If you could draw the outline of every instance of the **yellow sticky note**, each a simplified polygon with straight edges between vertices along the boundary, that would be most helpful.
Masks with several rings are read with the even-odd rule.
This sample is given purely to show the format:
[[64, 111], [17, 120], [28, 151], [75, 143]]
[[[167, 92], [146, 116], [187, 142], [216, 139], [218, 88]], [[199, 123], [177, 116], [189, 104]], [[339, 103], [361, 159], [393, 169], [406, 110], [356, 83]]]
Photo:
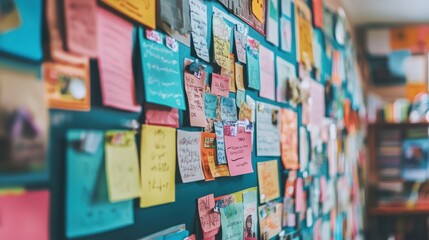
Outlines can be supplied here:
[[175, 164], [176, 160], [176, 145], [175, 141], [176, 137], [176, 129], [174, 128], [156, 126], [146, 125], [142, 125], [141, 142], [141, 173], [142, 193], [140, 203], [140, 207], [147, 207], [170, 203], [175, 201], [175, 174], [176, 168]]
[[112, 202], [122, 201], [132, 199], [140, 196], [140, 186], [139, 171], [137, 147], [135, 141], [134, 132], [130, 131], [108, 131], [105, 136], [106, 140], [105, 142], [106, 172], [109, 194], [109, 200]]
[[132, 19], [149, 27], [155, 30], [156, 26], [156, 9], [155, 0], [102, 0], [102, 2], [115, 9], [119, 11]]
[[264, 22], [264, 18], [265, 0], [252, 0], [252, 12], [255, 17], [261, 22]]
[[243, 65], [242, 65], [239, 63], [235, 63], [235, 79], [237, 87], [239, 90], [243, 91], [245, 90], [243, 74]]
[[258, 179], [260, 198], [260, 202], [263, 203], [273, 200], [280, 197], [279, 183], [278, 172], [278, 165], [277, 160], [271, 160], [273, 161], [257, 162], [258, 174]]

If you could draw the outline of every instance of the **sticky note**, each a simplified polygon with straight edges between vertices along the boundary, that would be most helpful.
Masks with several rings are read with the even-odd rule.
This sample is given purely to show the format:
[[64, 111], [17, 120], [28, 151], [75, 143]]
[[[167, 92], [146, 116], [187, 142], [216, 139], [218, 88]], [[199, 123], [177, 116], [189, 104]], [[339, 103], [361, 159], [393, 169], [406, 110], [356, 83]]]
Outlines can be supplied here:
[[0, 234], [0, 239], [26, 240], [28, 239], [49, 240], [49, 215], [50, 193], [46, 190], [39, 190], [37, 191], [32, 191], [17, 193], [11, 193], [0, 195], [0, 211], [1, 215]]
[[272, 161], [258, 162], [257, 164], [259, 192], [260, 196], [260, 202], [263, 203], [273, 200], [280, 197], [279, 183], [278, 172], [278, 165], [277, 160], [270, 160]]
[[207, 38], [208, 40], [208, 34], [207, 11], [207, 7], [202, 1], [198, 0], [189, 0], [190, 4], [190, 15], [191, 19], [192, 37], [194, 49], [198, 57], [202, 59], [207, 62], [210, 62], [209, 52]]
[[186, 95], [188, 99], [189, 113], [190, 117], [190, 122], [191, 126], [198, 127], [205, 127], [207, 124], [204, 109], [205, 109], [204, 104], [205, 103], [204, 98], [205, 76], [201, 78], [201, 79], [190, 73], [186, 72], [184, 74]]
[[105, 135], [105, 145], [106, 171], [110, 201], [115, 202], [132, 199], [140, 196], [140, 185], [139, 166], [137, 148], [135, 141], [135, 134], [131, 131], [107, 131]]
[[212, 94], [220, 96], [228, 97], [229, 95], [229, 84], [230, 78], [226, 76], [224, 76], [214, 73], [212, 73], [212, 83], [211, 88]]
[[263, 0], [251, 0], [252, 4], [251, 7], [253, 15], [261, 22], [264, 22], [265, 16], [265, 1]]
[[213, 194], [211, 194], [197, 199], [198, 207], [198, 213], [204, 237], [205, 238], [210, 237], [214, 237], [218, 232], [220, 228], [221, 224], [221, 218], [219, 213], [214, 211], [215, 203]]
[[103, 105], [133, 112], [139, 112], [141, 109], [136, 100], [135, 93], [135, 86], [133, 74], [132, 63], [133, 25], [116, 15], [100, 7], [97, 10], [97, 37], [98, 53], [99, 57], [98, 61], [101, 85]]
[[280, 108], [276, 106], [266, 103], [258, 102], [257, 104], [256, 115], [257, 121], [256, 127], [257, 141], [256, 145], [257, 149], [257, 156], [280, 156], [280, 119]]
[[258, 227], [257, 225], [258, 221], [257, 208], [257, 190], [258, 189], [254, 188], [249, 190], [242, 193], [243, 201], [243, 208], [244, 216], [243, 214], [244, 232], [244, 238], [248, 240], [253, 239], [251, 238], [256, 239], [258, 235], [257, 231]]
[[78, 54], [90, 57], [97, 57], [97, 19], [96, 21], [97, 1], [95, 0], [64, 0], [64, 9], [66, 29], [66, 41], [67, 49], [72, 52]]
[[154, 104], [146, 103], [145, 106], [145, 123], [149, 125], [158, 125], [176, 128], [180, 127], [179, 126], [179, 118], [178, 109], [173, 108]]
[[204, 105], [205, 109], [204, 110], [206, 118], [211, 119], [217, 118], [216, 117], [216, 111], [218, 103], [218, 97], [215, 95], [210, 94], [208, 93], [204, 93]]
[[173, 128], [147, 125], [143, 125], [141, 133], [141, 147], [140, 151], [141, 161], [141, 173], [142, 193], [140, 203], [140, 207], [147, 207], [170, 203], [175, 201], [175, 183], [176, 143], [176, 129]]
[[181, 130], [177, 130], [177, 145], [178, 163], [181, 176], [183, 182], [185, 183], [197, 181], [204, 180], [204, 174], [202, 169], [201, 156], [200, 144], [201, 144], [201, 132], [192, 132]]
[[[139, 38], [141, 49], [146, 102], [148, 102], [185, 110], [186, 109], [183, 85], [182, 72], [180, 71], [179, 54], [178, 50], [174, 51], [163, 44], [165, 36], [155, 31], [145, 31], [141, 28], [139, 30]], [[156, 38], [159, 42], [152, 41], [146, 38]]]
[[273, 51], [269, 50], [269, 49], [262, 45], [259, 45], [259, 65], [260, 79], [264, 80], [262, 85], [261, 83], [260, 90], [260, 96], [268, 99], [275, 100], [275, 84], [274, 55]]
[[286, 103], [288, 99], [287, 100], [288, 92], [288, 81], [292, 79], [296, 78], [296, 70], [295, 66], [291, 63], [288, 62], [282, 58], [278, 56], [277, 56], [276, 60], [277, 80], [276, 101], [279, 102]]
[[237, 56], [237, 58], [241, 63], [246, 64], [246, 50], [247, 34], [244, 34], [237, 30], [235, 27], [234, 32], [235, 45]]
[[230, 60], [229, 62], [231, 35], [231, 28], [225, 22], [221, 16], [214, 15], [212, 20], [213, 34], [214, 57], [216, 63], [220, 66], [224, 68], [230, 69]]
[[102, 2], [115, 9], [119, 11], [125, 15], [138, 22], [153, 29], [157, 28], [156, 27], [156, 9], [155, 0], [143, 0], [145, 1], [137, 0], [102, 0]]
[[235, 77], [237, 88], [238, 89], [243, 91], [245, 90], [244, 81], [244, 76], [243, 65], [242, 65], [239, 63], [235, 63]]
[[285, 169], [294, 170], [299, 169], [298, 154], [298, 124], [297, 115], [294, 111], [287, 109], [282, 108], [281, 111], [281, 157], [283, 165]]
[[279, 10], [278, 1], [276, 0], [268, 0], [267, 3], [268, 5], [267, 10], [267, 14], [266, 35], [266, 40], [276, 46], [279, 46]]
[[236, 121], [237, 119], [237, 109], [236, 105], [235, 100], [234, 98], [230, 98], [222, 97], [221, 100], [221, 119], [225, 121]]
[[259, 42], [256, 40], [249, 37], [248, 37], [246, 53], [247, 61], [247, 69], [248, 87], [256, 90], [260, 90], [260, 78], [259, 57]]
[[270, 239], [274, 237], [278, 234], [279, 234], [282, 228], [282, 224], [281, 220], [282, 216], [282, 203], [275, 203], [272, 205], [263, 205], [258, 208], [259, 216], [259, 222], [261, 234], [261, 239]]
[[103, 159], [104, 151], [104, 134], [100, 131], [69, 130], [67, 133], [67, 142], [66, 165], [67, 172], [66, 185], [66, 234], [68, 238], [83, 236], [102, 232], [129, 225], [134, 223], [133, 208], [132, 201], [125, 201], [114, 203], [110, 203], [108, 197], [107, 183]]
[[222, 231], [222, 239], [229, 240], [241, 239], [243, 235], [243, 206], [241, 202], [239, 203], [233, 203], [224, 208], [220, 208], [221, 221]]
[[228, 162], [228, 165], [231, 176], [234, 176], [252, 173], [253, 171], [251, 156], [252, 148], [251, 132], [246, 132], [244, 127], [238, 127], [237, 134], [236, 136], [225, 136], [225, 144], [226, 154]]
[[299, 0], [295, 2], [295, 13], [297, 24], [296, 23], [297, 29], [296, 40], [298, 48], [297, 51], [297, 60], [302, 63], [304, 63], [307, 67], [311, 66], [314, 62], [313, 47], [313, 39], [312, 35], [313, 31], [312, 24], [311, 11], [307, 4], [305, 0]]
[[223, 123], [219, 121], [215, 121], [214, 123], [214, 127], [216, 136], [216, 140], [217, 158], [217, 164], [227, 164], [226, 156], [225, 151], [225, 145], [224, 132]]

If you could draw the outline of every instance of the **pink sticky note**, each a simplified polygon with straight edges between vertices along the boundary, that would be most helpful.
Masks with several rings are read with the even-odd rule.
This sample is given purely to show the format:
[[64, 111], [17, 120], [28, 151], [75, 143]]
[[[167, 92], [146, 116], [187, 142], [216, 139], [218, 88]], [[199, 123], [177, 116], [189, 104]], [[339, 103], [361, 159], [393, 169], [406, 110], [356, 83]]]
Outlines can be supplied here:
[[178, 109], [168, 107], [154, 104], [146, 103], [145, 106], [145, 122], [146, 124], [155, 125], [165, 126], [177, 128], [179, 127], [179, 120]]
[[207, 123], [204, 110], [205, 108], [204, 102], [204, 98], [205, 78], [198, 78], [194, 75], [190, 73], [185, 72], [184, 76], [185, 88], [188, 100], [190, 118], [190, 122], [191, 126], [198, 127], [206, 127]]
[[201, 226], [204, 234], [204, 239], [213, 237], [218, 233], [220, 226], [220, 214], [216, 212], [214, 212], [215, 203], [213, 194], [212, 194], [199, 198], [198, 199], [198, 211], [200, 219]]
[[41, 191], [35, 191], [25, 192], [21, 194], [0, 195], [0, 239], [26, 240], [30, 239], [41, 240], [49, 240], [49, 193], [46, 189]]
[[229, 77], [220, 75], [213, 73], [212, 76], [212, 83], [211, 88], [212, 94], [220, 96], [228, 97], [229, 95], [229, 83], [230, 79]]
[[225, 145], [226, 153], [230, 175], [235, 176], [254, 172], [253, 171], [252, 163], [251, 161], [252, 143], [251, 136], [252, 136], [251, 132], [245, 132], [245, 127], [239, 127], [238, 131], [236, 136], [231, 136], [225, 135]]
[[295, 199], [295, 211], [298, 212], [304, 212], [306, 209], [305, 204], [306, 206], [305, 193], [303, 187], [304, 187], [302, 178], [298, 178], [296, 182], [296, 186], [295, 191], [296, 192]]
[[66, 40], [68, 50], [74, 53], [90, 57], [97, 57], [97, 31], [96, 20], [97, 0], [65, 0], [64, 3], [65, 18], [66, 32], [67, 39]]
[[97, 38], [99, 61], [98, 60], [99, 67], [103, 105], [133, 112], [139, 112], [141, 108], [136, 101], [135, 94], [135, 85], [132, 68], [132, 37], [133, 25], [129, 22], [114, 14], [100, 7], [97, 10]]
[[259, 48], [259, 56], [260, 78], [261, 83], [260, 92], [260, 96], [268, 99], [275, 100], [275, 84], [274, 61], [274, 53], [270, 50], [266, 48], [262, 45], [260, 45]]

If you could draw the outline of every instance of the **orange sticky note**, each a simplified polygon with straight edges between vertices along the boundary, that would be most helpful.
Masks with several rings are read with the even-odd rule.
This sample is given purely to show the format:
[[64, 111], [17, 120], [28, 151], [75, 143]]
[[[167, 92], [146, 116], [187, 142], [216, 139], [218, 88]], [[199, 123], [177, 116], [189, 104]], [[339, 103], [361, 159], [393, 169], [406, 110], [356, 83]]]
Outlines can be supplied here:
[[260, 202], [263, 203], [273, 200], [280, 197], [278, 170], [277, 160], [270, 160], [272, 161], [260, 162], [257, 163], [258, 175], [258, 179], [260, 198]]
[[102, 2], [119, 11], [132, 19], [149, 27], [155, 30], [156, 26], [156, 0], [102, 0]]
[[[205, 176], [205, 180], [208, 181], [214, 180], [215, 167], [213, 165], [215, 158], [216, 160], [216, 134], [214, 133], [203, 132], [202, 134], [201, 132], [201, 152], [203, 171]], [[213, 162], [211, 165], [209, 162]]]
[[46, 189], [41, 191], [32, 191], [19, 194], [9, 194], [0, 196], [0, 239], [26, 240], [28, 239], [49, 240], [49, 193]]
[[265, 22], [264, 21], [265, 0], [252, 0], [252, 12], [255, 17], [261, 22]]

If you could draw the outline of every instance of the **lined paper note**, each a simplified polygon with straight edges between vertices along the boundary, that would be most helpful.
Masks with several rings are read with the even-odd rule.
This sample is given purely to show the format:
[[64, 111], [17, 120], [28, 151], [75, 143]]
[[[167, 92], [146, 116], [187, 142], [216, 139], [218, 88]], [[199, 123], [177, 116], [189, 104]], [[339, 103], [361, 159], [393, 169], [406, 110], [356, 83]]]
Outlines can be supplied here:
[[262, 45], [260, 45], [259, 48], [259, 62], [260, 74], [260, 78], [263, 82], [263, 84], [261, 84], [260, 91], [260, 96], [268, 99], [275, 100], [275, 84], [274, 59], [274, 55], [273, 51], [270, 50]]
[[213, 38], [214, 54], [215, 62], [220, 66], [224, 68], [231, 69], [230, 65], [229, 56], [230, 52], [231, 32], [231, 28], [225, 22], [221, 16], [214, 15], [212, 23], [213, 31]]
[[188, 100], [189, 111], [190, 119], [190, 125], [196, 127], [205, 127], [207, 124], [205, 116], [204, 108], [204, 94], [205, 80], [205, 76], [200, 79], [191, 73], [185, 72], [184, 74], [185, 84], [185, 88]]
[[258, 102], [257, 107], [256, 113], [257, 121], [256, 119], [257, 134], [257, 141], [256, 145], [257, 149], [257, 156], [280, 156], [280, 108], [276, 106], [272, 105], [266, 103]]
[[207, 62], [210, 62], [208, 46], [208, 41], [207, 43], [208, 35], [207, 9], [207, 6], [199, 0], [189, 0], [190, 2], [191, 27], [192, 29], [192, 38], [195, 51], [198, 57], [202, 59]]
[[82, 55], [90, 57], [97, 57], [97, 20], [96, 22], [97, 0], [64, 0], [65, 25], [66, 24], [67, 47], [69, 51]]
[[257, 163], [258, 173], [258, 181], [260, 198], [260, 202], [263, 203], [273, 200], [280, 197], [279, 181], [278, 174], [278, 165], [277, 160], [270, 160], [272, 161], [260, 162]]
[[200, 145], [201, 141], [201, 132], [190, 132], [181, 130], [177, 130], [177, 145], [178, 163], [181, 176], [183, 182], [185, 183], [197, 181], [204, 180], [204, 175], [202, 170]]
[[175, 178], [176, 146], [176, 129], [167, 127], [163, 127], [144, 125], [143, 124], [141, 134], [141, 147], [140, 151], [141, 161], [141, 170], [142, 192], [140, 203], [141, 208], [170, 203], [175, 201]]
[[[152, 31], [148, 31], [144, 32], [141, 27], [139, 30], [139, 39], [141, 46], [141, 50], [143, 69], [145, 92], [146, 101], [149, 102], [167, 106], [184, 110], [186, 109], [182, 80], [182, 74], [180, 70], [179, 55], [178, 50], [174, 51], [163, 44], [164, 36], [158, 32]], [[159, 43], [146, 38], [152, 38], [159, 40]]]
[[109, 198], [111, 202], [116, 202], [135, 198], [140, 196], [140, 189], [139, 166], [137, 148], [135, 141], [135, 134], [131, 131], [108, 131], [105, 136], [106, 140], [106, 148], [105, 152], [106, 164], [106, 170], [109, 193]]
[[[104, 134], [100, 131], [92, 131], [70, 130], [67, 134], [67, 162], [66, 167], [67, 171], [66, 192], [67, 196], [66, 207], [66, 235], [70, 238], [88, 235], [106, 231], [133, 224], [134, 220], [132, 201], [126, 201], [115, 203], [109, 203], [106, 177], [103, 160], [104, 150]], [[83, 147], [78, 147], [79, 143]]]
[[0, 239], [21, 240], [35, 239], [40, 240], [49, 240], [49, 211], [50, 195], [48, 190], [40, 190], [38, 191], [33, 191], [18, 193], [8, 193], [0, 196]]
[[129, 111], [138, 112], [142, 109], [135, 100], [135, 86], [132, 68], [132, 37], [133, 25], [114, 14], [100, 7], [97, 10], [97, 39], [99, 60], [98, 62], [99, 66], [103, 105]]
[[156, 11], [155, 0], [101, 0], [106, 4], [113, 8], [114, 8], [122, 13], [136, 21], [153, 29], [157, 28], [156, 27]]
[[251, 162], [252, 143], [251, 138], [252, 134], [250, 132], [246, 132], [244, 127], [238, 127], [237, 134], [236, 136], [225, 136], [225, 142], [226, 154], [229, 168], [231, 176], [241, 175], [253, 172], [252, 161]]

